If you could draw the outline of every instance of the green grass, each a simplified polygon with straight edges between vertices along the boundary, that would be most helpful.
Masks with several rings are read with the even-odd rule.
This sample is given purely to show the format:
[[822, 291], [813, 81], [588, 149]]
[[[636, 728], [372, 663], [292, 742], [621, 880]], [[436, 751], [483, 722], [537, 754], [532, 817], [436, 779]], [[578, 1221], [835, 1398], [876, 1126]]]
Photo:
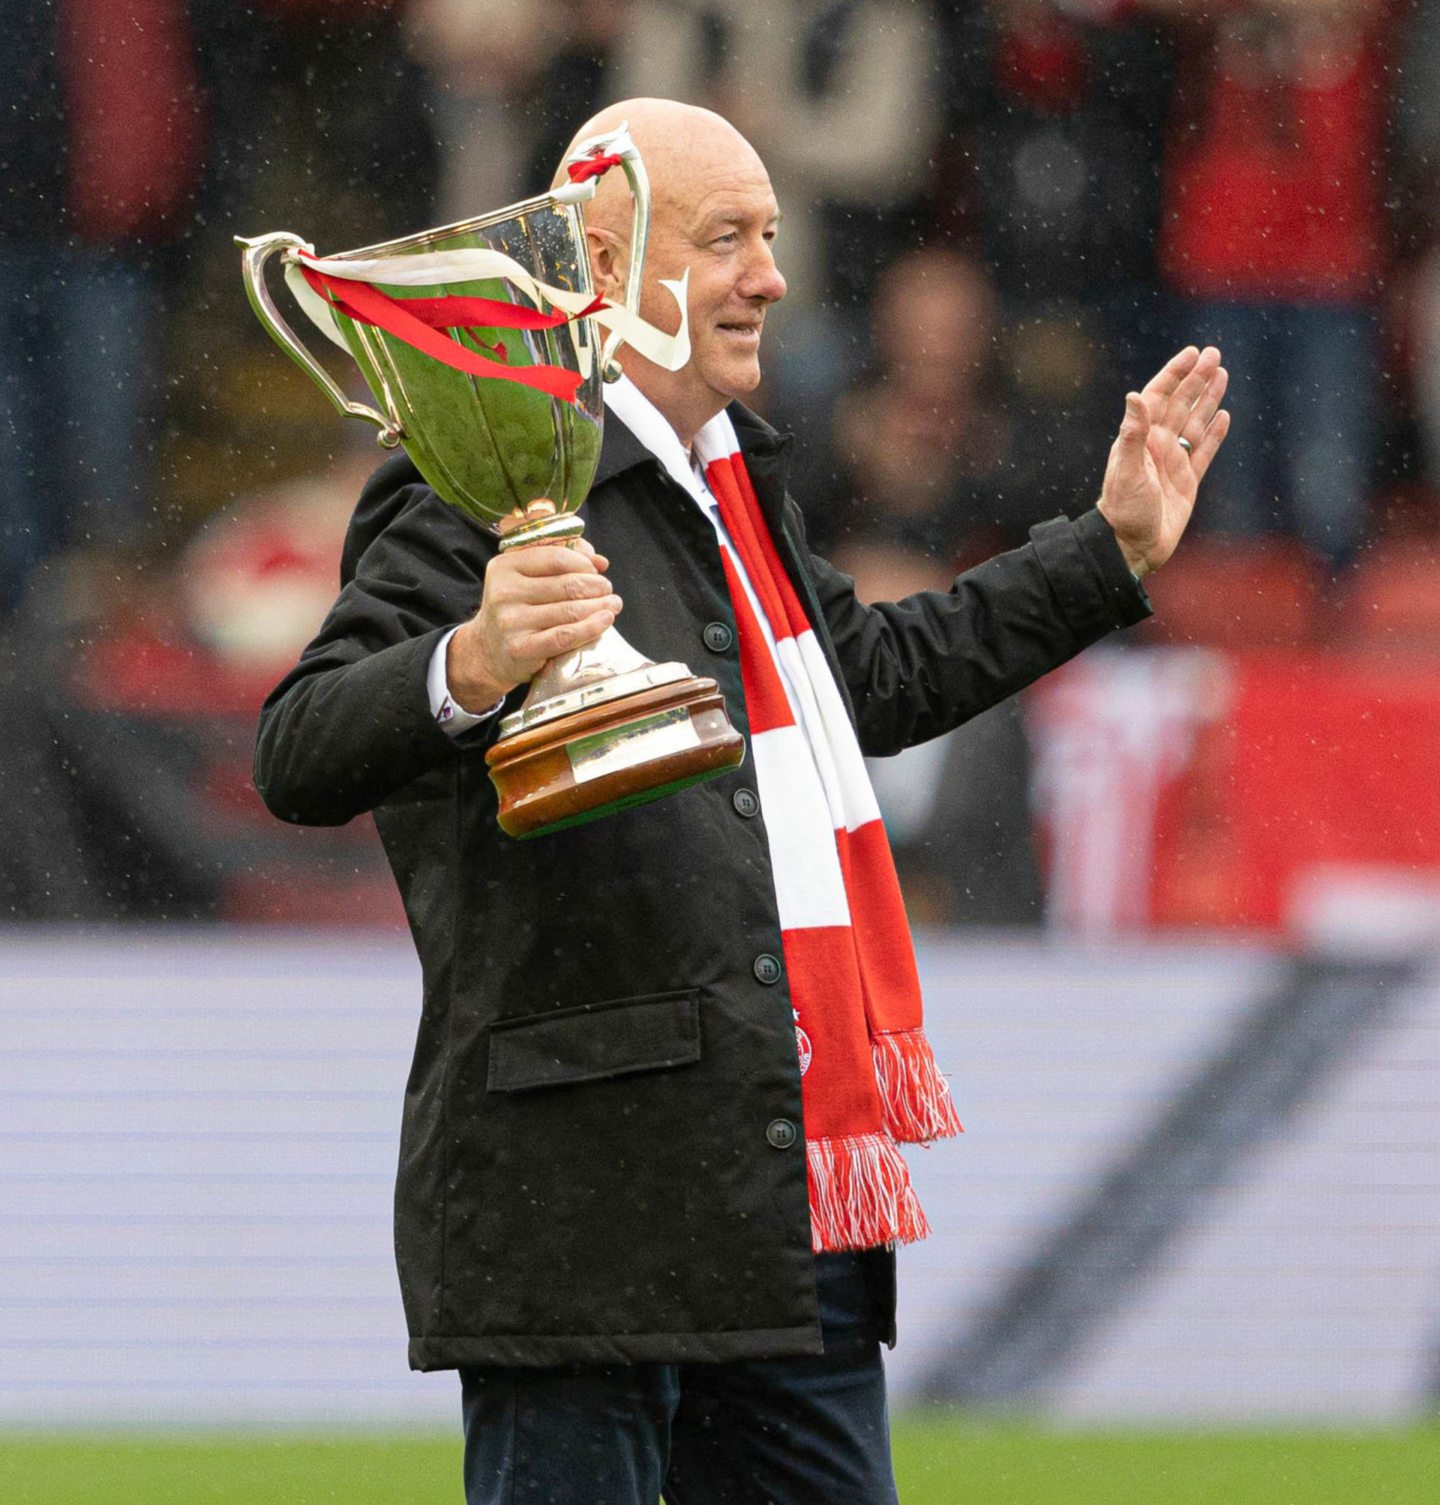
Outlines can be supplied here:
[[1271, 1432], [1045, 1431], [1017, 1426], [988, 1429], [913, 1419], [896, 1425], [893, 1450], [903, 1505], [1436, 1505], [1440, 1498], [1440, 1427], [1358, 1432], [1308, 1431]]
[[[895, 1426], [895, 1458], [903, 1505], [1205, 1505], [1434, 1505], [1440, 1497], [1440, 1426], [1385, 1432], [1179, 1432], [1049, 1431], [1020, 1426], [983, 1427], [946, 1420], [910, 1418]], [[459, 1505], [459, 1440], [455, 1438], [415, 1440], [350, 1436], [313, 1439], [292, 1435], [162, 1437], [136, 1436], [0, 1436], [0, 1500], [7, 1505], [273, 1505]]]

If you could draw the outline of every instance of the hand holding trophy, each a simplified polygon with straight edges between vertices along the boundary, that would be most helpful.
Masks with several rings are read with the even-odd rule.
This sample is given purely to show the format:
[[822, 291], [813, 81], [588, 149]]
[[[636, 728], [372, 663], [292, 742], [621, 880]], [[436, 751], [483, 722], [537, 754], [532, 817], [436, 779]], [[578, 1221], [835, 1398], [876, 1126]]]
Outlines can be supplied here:
[[[680, 329], [669, 337], [638, 316], [649, 221], [649, 186], [639, 154], [624, 127], [581, 144], [568, 164], [569, 184], [475, 219], [322, 259], [289, 231], [240, 240], [249, 301], [271, 335], [344, 413], [376, 424], [382, 447], [402, 445], [439, 496], [501, 539], [501, 551], [580, 539], [584, 527], [575, 512], [588, 493], [598, 461], [603, 418], [602, 379], [619, 375], [613, 355], [623, 341], [666, 369], [678, 370], [689, 358], [685, 281], [665, 284], [681, 308]], [[500, 736], [485, 755], [499, 799], [498, 824], [513, 837], [537, 836], [661, 797], [738, 766], [745, 752], [714, 679], [695, 677], [684, 664], [650, 662], [611, 626], [598, 641], [545, 663], [520, 709], [500, 720]], [[593, 196], [599, 175], [621, 166], [634, 196], [631, 266], [622, 307], [594, 296], [580, 204]], [[277, 251], [295, 299], [320, 331], [354, 358], [380, 408], [352, 402], [292, 332], [269, 295], [264, 266]]]

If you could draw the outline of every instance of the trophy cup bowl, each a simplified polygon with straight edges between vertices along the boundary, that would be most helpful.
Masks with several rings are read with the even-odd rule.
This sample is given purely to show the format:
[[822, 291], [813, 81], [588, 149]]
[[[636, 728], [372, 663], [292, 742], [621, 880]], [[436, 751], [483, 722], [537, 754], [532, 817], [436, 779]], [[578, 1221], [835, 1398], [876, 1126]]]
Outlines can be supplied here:
[[[588, 493], [598, 460], [603, 419], [602, 383], [621, 339], [636, 329], [649, 215], [649, 189], [638, 153], [624, 128], [578, 147], [579, 181], [477, 218], [319, 260], [301, 238], [285, 231], [240, 241], [247, 294], [268, 332], [345, 414], [374, 423], [383, 448], [402, 444], [423, 477], [445, 501], [500, 538], [501, 551], [547, 543], [574, 544], [584, 530], [576, 511]], [[676, 662], [655, 664], [611, 628], [598, 641], [545, 663], [519, 709], [501, 719], [498, 738], [486, 754], [503, 831], [524, 839], [663, 797], [738, 766], [745, 752], [715, 682]], [[602, 349], [580, 204], [592, 194], [601, 161], [623, 167], [635, 200], [631, 265], [623, 309]], [[288, 283], [315, 324], [353, 357], [380, 408], [353, 402], [286, 324], [265, 283], [265, 263], [279, 253]], [[438, 332], [411, 343], [416, 314]], [[451, 318], [495, 317], [497, 323], [441, 323]], [[547, 301], [571, 313], [543, 318]], [[433, 344], [448, 337], [460, 355]]]

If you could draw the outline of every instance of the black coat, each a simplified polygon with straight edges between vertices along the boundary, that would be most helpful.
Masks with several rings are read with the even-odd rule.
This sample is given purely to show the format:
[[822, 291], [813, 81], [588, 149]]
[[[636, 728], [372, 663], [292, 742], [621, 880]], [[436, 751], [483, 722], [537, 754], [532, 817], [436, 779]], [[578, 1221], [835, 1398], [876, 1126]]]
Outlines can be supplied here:
[[[331, 825], [372, 809], [402, 894], [423, 968], [425, 1000], [405, 1103], [396, 1205], [397, 1252], [415, 1368], [469, 1364], [712, 1360], [819, 1352], [803, 1139], [777, 1150], [765, 1131], [778, 1118], [802, 1124], [800, 1081], [786, 981], [762, 982], [756, 958], [783, 956], [763, 811], [748, 817], [733, 798], [755, 786], [750, 765], [656, 803], [521, 844], [499, 834], [484, 756], [488, 728], [454, 741], [431, 718], [425, 671], [442, 631], [473, 613], [495, 541], [435, 496], [402, 455], [382, 466], [363, 492], [344, 547], [342, 591], [324, 627], [261, 712], [255, 782], [271, 811], [287, 821]], [[853, 713], [864, 752], [882, 755], [948, 730], [1149, 609], [1099, 514], [1038, 525], [1029, 544], [960, 576], [951, 591], [866, 608], [846, 577], [806, 551], [800, 514], [783, 492], [787, 443], [741, 408], [731, 409], [761, 505]], [[710, 521], [613, 416], [586, 511], [588, 537], [610, 560], [626, 638], [657, 661], [679, 660], [718, 679], [738, 730], [748, 731], [728, 594]]]

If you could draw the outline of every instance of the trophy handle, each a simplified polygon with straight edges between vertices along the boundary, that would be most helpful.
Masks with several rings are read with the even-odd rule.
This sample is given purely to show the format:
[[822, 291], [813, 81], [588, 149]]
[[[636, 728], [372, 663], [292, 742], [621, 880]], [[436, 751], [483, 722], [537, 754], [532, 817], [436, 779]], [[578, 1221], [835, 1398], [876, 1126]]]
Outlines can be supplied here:
[[[633, 314], [638, 314], [650, 221], [650, 188], [647, 174], [639, 152], [630, 136], [626, 121], [614, 131], [591, 137], [577, 145], [567, 162], [579, 162], [596, 155], [618, 155], [632, 195], [634, 206], [632, 221], [631, 254], [623, 305]], [[623, 333], [613, 330], [602, 349], [600, 365], [606, 381], [614, 381], [621, 372], [614, 362], [615, 352], [623, 341]]]
[[384, 449], [396, 448], [403, 435], [403, 426], [392, 405], [388, 416], [365, 404], [352, 401], [294, 333], [274, 303], [264, 279], [265, 264], [276, 251], [302, 250], [313, 254], [313, 247], [292, 233], [280, 231], [253, 238], [235, 237], [235, 242], [244, 248], [243, 273], [247, 296], [257, 316], [275, 341], [325, 393], [340, 412], [374, 424], [378, 430], [378, 442]]

